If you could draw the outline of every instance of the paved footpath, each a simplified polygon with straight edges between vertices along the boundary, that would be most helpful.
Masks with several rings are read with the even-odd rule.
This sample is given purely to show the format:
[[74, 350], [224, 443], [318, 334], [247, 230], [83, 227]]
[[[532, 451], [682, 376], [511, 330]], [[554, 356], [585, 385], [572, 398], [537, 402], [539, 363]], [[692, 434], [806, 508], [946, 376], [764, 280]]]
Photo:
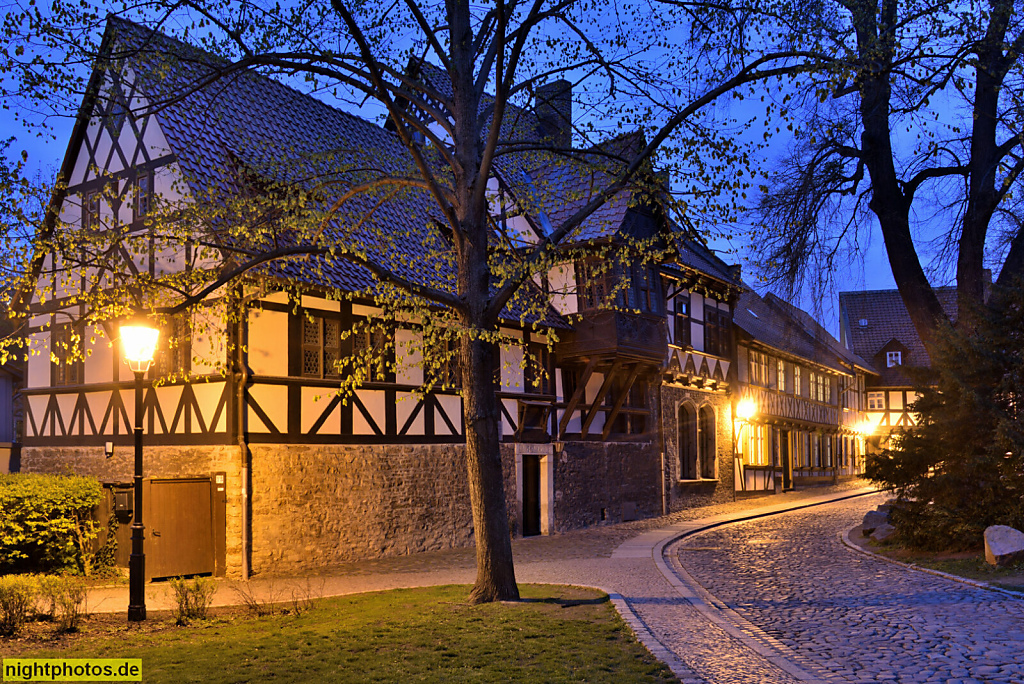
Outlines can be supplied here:
[[[700, 533], [669, 545], [665, 555], [676, 576], [704, 602], [706, 616], [738, 628], [747, 641], [801, 668], [812, 679], [831, 682], [965, 682], [1024, 683], [1024, 600], [1008, 594], [980, 588], [886, 562], [845, 548], [839, 535], [859, 523], [864, 513], [881, 500], [876, 495], [734, 524]], [[777, 681], [770, 677], [735, 681]], [[725, 681], [709, 675], [708, 681]]]

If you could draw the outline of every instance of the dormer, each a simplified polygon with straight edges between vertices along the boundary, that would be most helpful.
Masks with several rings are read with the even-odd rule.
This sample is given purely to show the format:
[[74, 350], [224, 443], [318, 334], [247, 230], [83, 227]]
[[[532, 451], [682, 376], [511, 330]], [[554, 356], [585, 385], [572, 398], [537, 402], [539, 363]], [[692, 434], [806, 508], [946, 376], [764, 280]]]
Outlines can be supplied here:
[[895, 338], [891, 338], [875, 355], [875, 360], [878, 367], [885, 368], [891, 368], [910, 364], [909, 351], [905, 345]]

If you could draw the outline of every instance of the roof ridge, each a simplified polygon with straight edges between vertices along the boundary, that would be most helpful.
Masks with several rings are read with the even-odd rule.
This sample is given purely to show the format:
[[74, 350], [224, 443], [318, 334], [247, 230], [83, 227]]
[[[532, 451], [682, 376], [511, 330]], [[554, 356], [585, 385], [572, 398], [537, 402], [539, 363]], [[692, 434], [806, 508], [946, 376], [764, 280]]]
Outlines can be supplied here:
[[[276, 88], [281, 88], [333, 113], [344, 117], [365, 126], [380, 130], [391, 137], [396, 134], [372, 123], [368, 120], [327, 103], [311, 94], [300, 90], [284, 83], [268, 75], [256, 71], [244, 70], [233, 76], [239, 78], [251, 78], [262, 82]], [[226, 58], [194, 45], [184, 42], [177, 38], [168, 34], [119, 16], [107, 13], [107, 21], [116, 24], [122, 24], [134, 30], [144, 32], [161, 40], [171, 43], [184, 50], [197, 53], [211, 63], [206, 66], [214, 66], [214, 63], [221, 63], [229, 67], [233, 62]]]

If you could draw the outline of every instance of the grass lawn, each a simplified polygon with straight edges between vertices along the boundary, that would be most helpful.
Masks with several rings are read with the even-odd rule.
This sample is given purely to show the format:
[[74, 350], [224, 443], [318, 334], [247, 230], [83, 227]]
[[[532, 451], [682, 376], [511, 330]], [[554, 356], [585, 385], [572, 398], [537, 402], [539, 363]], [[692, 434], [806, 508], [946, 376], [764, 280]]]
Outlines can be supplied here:
[[187, 627], [175, 627], [169, 615], [155, 614], [142, 628], [126, 626], [122, 617], [96, 617], [86, 621], [81, 634], [56, 639], [34, 624], [25, 638], [0, 642], [0, 651], [7, 657], [119, 657], [142, 658], [144, 682], [400, 682], [411, 681], [466, 682], [659, 682], [676, 681], [671, 672], [648, 653], [634, 638], [603, 593], [575, 587], [542, 585], [520, 585], [524, 602], [468, 606], [469, 586], [451, 586], [372, 593], [320, 600], [313, 609], [299, 613], [252, 618], [237, 608]]

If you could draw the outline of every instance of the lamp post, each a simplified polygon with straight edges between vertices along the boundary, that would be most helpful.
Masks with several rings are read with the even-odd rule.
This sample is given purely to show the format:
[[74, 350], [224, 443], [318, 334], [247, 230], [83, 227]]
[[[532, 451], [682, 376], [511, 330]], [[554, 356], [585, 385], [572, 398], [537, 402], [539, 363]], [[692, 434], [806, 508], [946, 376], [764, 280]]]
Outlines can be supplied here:
[[129, 598], [128, 621], [141, 621], [146, 619], [145, 584], [144, 526], [142, 519], [143, 449], [142, 443], [144, 390], [143, 380], [152, 363], [160, 331], [144, 322], [132, 322], [120, 326], [122, 347], [127, 364], [135, 375], [134, 466], [134, 487], [133, 520], [131, 527], [131, 552], [129, 562]]
[[[742, 479], [741, 486], [745, 489], [745, 474], [741, 466], [738, 444], [743, 425], [749, 423], [752, 418], [757, 412], [757, 406], [753, 399], [748, 397], [740, 400], [737, 404], [734, 415], [734, 440], [733, 444], [734, 460], [734, 474], [737, 474]], [[734, 484], [734, 502], [736, 499], [736, 489]]]
[[858, 424], [855, 428], [860, 437], [861, 443], [861, 458], [866, 460], [867, 440], [875, 431], [875, 425], [869, 420], [864, 420]]

